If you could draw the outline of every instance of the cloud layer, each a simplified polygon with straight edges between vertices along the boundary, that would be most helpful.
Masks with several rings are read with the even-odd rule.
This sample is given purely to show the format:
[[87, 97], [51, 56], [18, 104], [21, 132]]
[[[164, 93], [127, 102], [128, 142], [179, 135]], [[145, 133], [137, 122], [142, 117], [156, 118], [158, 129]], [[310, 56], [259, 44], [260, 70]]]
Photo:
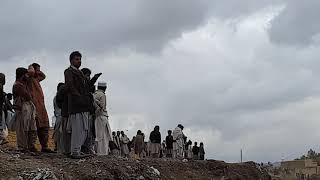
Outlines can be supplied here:
[[194, 141], [204, 141], [208, 157], [229, 161], [239, 161], [239, 151], [243, 148], [246, 160], [265, 161], [278, 161], [283, 157], [287, 159], [294, 158], [312, 147], [318, 149], [316, 143], [319, 138], [317, 131], [319, 113], [317, 109], [320, 103], [320, 87], [317, 83], [319, 62], [319, 48], [317, 36], [320, 30], [314, 22], [320, 4], [315, 1], [302, 2], [298, 1], [251, 1], [241, 2], [233, 0], [223, 1], [185, 1], [181, 0], [171, 1], [100, 1], [93, 2], [79, 1], [62, 2], [33, 0], [27, 3], [6, 0], [0, 4], [0, 37], [3, 41], [0, 46], [1, 71], [7, 74], [9, 83], [5, 88], [10, 91], [14, 78], [14, 69], [19, 66], [26, 66], [34, 61], [39, 62], [49, 78], [42, 84], [45, 92], [47, 108], [52, 116], [52, 103], [57, 83], [63, 80], [63, 71], [68, 65], [68, 56], [71, 51], [77, 49], [83, 53], [83, 67], [89, 67], [95, 72], [103, 72], [101, 79], [108, 82], [108, 106], [112, 128], [126, 130], [131, 137], [139, 128], [148, 134], [158, 123], [164, 138], [167, 129], [173, 129], [179, 122], [186, 126], [185, 134]]

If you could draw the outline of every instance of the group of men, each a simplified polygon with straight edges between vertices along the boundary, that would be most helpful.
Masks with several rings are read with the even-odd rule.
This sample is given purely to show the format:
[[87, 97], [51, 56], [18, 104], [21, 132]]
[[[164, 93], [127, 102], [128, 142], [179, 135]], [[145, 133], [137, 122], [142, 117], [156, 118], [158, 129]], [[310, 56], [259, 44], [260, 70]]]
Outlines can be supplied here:
[[109, 141], [111, 141], [111, 129], [108, 120], [108, 114], [106, 109], [107, 103], [105, 92], [107, 87], [106, 83], [102, 82], [99, 82], [96, 91], [95, 84], [102, 73], [95, 74], [93, 78], [91, 78], [91, 70], [87, 68], [80, 69], [82, 56], [80, 52], [76, 51], [71, 53], [69, 58], [70, 62], [70, 67], [66, 69], [64, 73], [65, 79], [65, 83], [59, 83], [57, 87], [57, 93], [54, 99], [54, 112], [56, 120], [54, 134], [54, 138], [58, 152], [69, 155], [73, 158], [77, 159], [89, 156], [94, 154], [101, 155], [108, 155], [109, 151]]
[[[91, 70], [87, 68], [80, 69], [82, 56], [80, 52], [74, 50], [69, 57], [70, 65], [64, 72], [65, 81], [58, 84], [56, 96], [53, 99], [55, 123], [53, 136], [55, 144], [55, 151], [48, 148], [49, 128], [49, 120], [44, 101], [44, 96], [40, 82], [46, 78], [45, 74], [41, 71], [39, 64], [33, 63], [27, 68], [20, 67], [16, 69], [16, 80], [12, 89], [12, 94], [8, 94], [4, 93], [3, 88], [5, 84], [5, 75], [0, 73], [0, 113], [0, 145], [8, 143], [5, 137], [5, 130], [7, 125], [11, 131], [16, 131], [17, 147], [19, 151], [28, 152], [38, 152], [35, 143], [38, 137], [41, 147], [41, 152], [46, 153], [52, 153], [54, 152], [62, 153], [76, 159], [86, 157], [93, 154], [102, 155], [107, 155], [110, 153], [116, 156], [131, 157], [130, 152], [137, 158], [149, 156], [155, 158], [163, 157], [183, 159], [182, 158], [204, 159], [204, 153], [203, 143], [198, 147], [196, 142], [191, 152], [190, 141], [186, 142], [186, 137], [183, 133], [184, 128], [180, 123], [173, 131], [169, 130], [168, 135], [163, 143], [161, 143], [161, 135], [159, 126], [155, 126], [149, 137], [149, 142], [145, 143], [145, 136], [139, 129], [136, 136], [131, 141], [123, 131], [112, 132], [108, 121], [109, 117], [106, 109], [107, 105], [106, 94], [105, 94], [107, 86], [105, 82], [99, 82], [96, 90], [95, 84], [102, 73], [95, 74], [91, 79]], [[13, 106], [11, 101], [13, 95]]]
[[0, 73], [0, 145], [5, 144], [9, 143], [8, 142], [6, 138], [7, 134], [7, 119], [11, 118], [10, 117], [10, 114], [13, 114], [13, 106], [11, 102], [12, 98], [12, 94], [10, 93], [5, 93], [3, 89], [6, 82], [6, 79], [4, 74], [2, 73]]
[[[111, 139], [111, 130], [108, 121], [108, 114], [106, 108], [106, 97], [105, 92], [107, 87], [105, 82], [99, 82], [96, 91], [95, 84], [101, 73], [96, 74], [93, 78], [90, 77], [91, 73], [90, 69], [86, 68], [80, 70], [82, 54], [76, 50], [69, 55], [70, 65], [64, 72], [65, 82], [58, 84], [57, 93], [54, 99], [54, 113], [56, 120], [54, 132], [54, 139], [57, 151], [70, 156], [72, 158], [81, 158], [92, 154], [105, 155], [109, 154], [109, 142]], [[8, 143], [5, 131], [7, 127], [12, 131], [16, 131], [17, 150], [24, 152], [36, 152], [38, 151], [35, 145], [37, 137], [41, 145], [41, 152], [46, 153], [55, 153], [48, 147], [49, 131], [49, 120], [44, 101], [44, 96], [40, 82], [46, 78], [45, 74], [41, 71], [39, 64], [33, 63], [27, 68], [20, 67], [16, 69], [16, 80], [12, 88], [13, 98], [13, 106], [10, 102], [9, 94], [4, 93], [3, 88], [5, 84], [5, 75], [0, 73], [0, 145]], [[8, 116], [12, 113], [12, 117]]]
[[113, 131], [112, 134], [112, 139], [109, 143], [109, 146], [111, 154], [115, 156], [119, 156], [128, 158], [130, 157], [131, 147], [131, 142], [127, 135], [123, 132], [125, 131], [116, 131], [118, 132]]
[[184, 126], [180, 124], [173, 130], [174, 131], [168, 130], [168, 134], [162, 144], [161, 143], [161, 135], [159, 131], [159, 126], [155, 126], [154, 130], [150, 133], [150, 150], [151, 156], [155, 158], [167, 156], [165, 157], [169, 158], [188, 159], [200, 160], [204, 160], [205, 153], [203, 144], [201, 141], [200, 146], [200, 147], [197, 146], [197, 142], [195, 142], [193, 147], [189, 147], [193, 144], [192, 143], [190, 139], [187, 143], [187, 138], [184, 134], [183, 132]]
[[136, 135], [134, 135], [131, 141], [123, 131], [112, 132], [112, 140], [109, 145], [112, 156], [113, 155], [121, 157], [131, 157], [137, 159], [148, 157], [153, 158], [169, 158], [184, 159], [205, 160], [205, 155], [204, 146], [202, 142], [201, 142], [199, 147], [196, 141], [193, 147], [191, 140], [187, 141], [187, 137], [183, 133], [184, 128], [180, 123], [174, 131], [168, 130], [168, 134], [161, 144], [161, 135], [159, 126], [155, 126], [149, 137], [149, 141], [145, 141], [145, 134], [140, 130], [138, 130]]
[[[12, 94], [6, 94], [3, 90], [5, 83], [5, 75], [1, 74], [0, 92], [1, 114], [0, 120], [1, 124], [0, 131], [0, 144], [5, 144], [9, 142], [6, 140], [5, 131], [10, 118], [10, 129], [16, 131], [17, 147], [19, 151], [37, 152], [38, 151], [35, 146], [35, 143], [38, 137], [41, 147], [41, 152], [46, 153], [53, 153], [53, 151], [48, 148], [49, 128], [49, 120], [44, 101], [44, 97], [40, 82], [46, 78], [45, 74], [40, 69], [40, 64], [34, 63], [27, 68], [20, 67], [16, 69], [16, 80], [12, 89]], [[13, 106], [11, 102], [13, 96]]]

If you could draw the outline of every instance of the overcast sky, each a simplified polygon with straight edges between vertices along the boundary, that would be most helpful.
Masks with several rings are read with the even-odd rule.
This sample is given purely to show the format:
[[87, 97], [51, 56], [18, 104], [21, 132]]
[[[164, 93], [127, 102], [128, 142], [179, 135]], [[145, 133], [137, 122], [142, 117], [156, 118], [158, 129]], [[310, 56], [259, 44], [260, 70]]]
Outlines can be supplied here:
[[77, 0], [59, 1], [50, 0], [46, 1], [36, 0], [23, 1], [11, 0], [3, 0], [0, 4], [0, 70], [8, 76], [7, 92], [11, 90], [15, 77], [15, 69], [19, 66], [26, 66], [34, 62], [40, 63], [48, 78], [42, 83], [49, 116], [53, 115], [52, 100], [56, 92], [56, 84], [63, 80], [63, 72], [69, 65], [68, 55], [74, 50], [79, 50], [83, 55], [83, 67], [89, 67], [94, 73], [103, 72], [100, 81], [108, 82], [108, 107], [112, 130], [127, 130], [128, 135], [133, 136], [139, 128], [148, 135], [155, 125], [160, 125], [163, 139], [168, 129], [174, 129], [179, 122], [185, 126], [185, 134], [193, 141], [204, 142], [208, 158], [236, 162], [240, 160], [240, 149], [244, 150], [244, 159], [258, 161], [279, 161], [283, 158], [292, 159], [299, 156], [310, 148], [319, 150], [320, 136], [320, 83], [318, 85], [320, 61], [320, 24], [318, 18], [320, 14], [320, 1], [316, 0], [223, 0], [146, 0], [126, 1], [122, 0], [94, 1]]

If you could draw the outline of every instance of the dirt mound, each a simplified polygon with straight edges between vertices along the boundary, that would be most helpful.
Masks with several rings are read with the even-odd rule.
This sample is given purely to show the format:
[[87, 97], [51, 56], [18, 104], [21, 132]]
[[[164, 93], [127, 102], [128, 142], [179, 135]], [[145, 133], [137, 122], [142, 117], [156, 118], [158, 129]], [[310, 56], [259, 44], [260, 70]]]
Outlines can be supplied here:
[[9, 147], [3, 148], [0, 153], [0, 175], [1, 179], [76, 179], [148, 179], [152, 180], [161, 179], [201, 179], [248, 180], [267, 180], [271, 178], [265, 171], [260, 169], [255, 163], [229, 164], [219, 161], [191, 161], [185, 162], [177, 160], [159, 159], [145, 159], [140, 161], [136, 160], [106, 156], [94, 157], [78, 160], [70, 159], [64, 156], [56, 154], [24, 154], [13, 151]]
[[[106, 179], [141, 180], [146, 179], [155, 180], [159, 179], [178, 180], [196, 179], [203, 180], [267, 180], [271, 179], [267, 172], [252, 162], [237, 164], [230, 164], [220, 161], [208, 160], [210, 161], [186, 161], [167, 159], [149, 159], [137, 160], [122, 158], [118, 158], [111, 156], [104, 156], [94, 157], [78, 160], [71, 159], [59, 154], [27, 154], [19, 153], [14, 150], [15, 144], [15, 137], [13, 133], [10, 133], [9, 140], [12, 141], [8, 145], [0, 147], [0, 179], [75, 179]], [[50, 145], [53, 149], [53, 144], [51, 140]]]

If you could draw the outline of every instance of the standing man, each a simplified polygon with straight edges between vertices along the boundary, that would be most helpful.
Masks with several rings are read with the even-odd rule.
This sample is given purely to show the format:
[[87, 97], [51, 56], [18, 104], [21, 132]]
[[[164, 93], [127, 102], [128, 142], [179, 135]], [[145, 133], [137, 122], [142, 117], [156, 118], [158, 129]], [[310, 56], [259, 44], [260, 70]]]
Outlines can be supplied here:
[[180, 123], [175, 129], [173, 132], [173, 158], [183, 158], [183, 154], [184, 148], [183, 149], [184, 143], [184, 137], [183, 130], [184, 128]]
[[133, 142], [134, 146], [134, 151], [135, 159], [138, 159], [143, 157], [142, 153], [144, 148], [144, 138], [142, 134], [141, 130], [138, 130], [134, 140]]
[[200, 142], [199, 153], [199, 158], [200, 160], [204, 160], [205, 156], [205, 153], [204, 146], [203, 142]]
[[95, 74], [93, 78], [91, 78], [91, 70], [88, 68], [82, 68], [81, 70], [84, 75], [89, 82], [89, 91], [92, 93], [96, 92], [95, 91], [95, 84], [96, 82], [102, 74], [103, 73], [99, 73]]
[[28, 70], [24, 68], [16, 68], [16, 80], [13, 86], [13, 91], [12, 89], [14, 100], [14, 108], [16, 115], [15, 126], [17, 142], [18, 150], [25, 152], [26, 151], [36, 152], [37, 150], [35, 147], [36, 138], [37, 134], [37, 129], [35, 117], [36, 117], [36, 111], [35, 106], [32, 101], [30, 93], [27, 89]]
[[[83, 151], [87, 153], [93, 154], [95, 153], [93, 149], [94, 143], [96, 137], [95, 122], [94, 122], [96, 118], [95, 110], [92, 108], [90, 111], [89, 121], [88, 128], [88, 135], [86, 140], [85, 145], [83, 148]], [[95, 84], [98, 79], [102, 74], [102, 73], [95, 74], [93, 78], [91, 80], [91, 70], [88, 68], [82, 68], [81, 71], [85, 77], [87, 85], [88, 85], [88, 90], [91, 94], [95, 93]]]
[[13, 105], [11, 101], [12, 101], [13, 97], [12, 93], [11, 93], [6, 94], [5, 92], [5, 97], [4, 110], [6, 122], [6, 129], [9, 130], [9, 125], [13, 125], [12, 124], [12, 123], [10, 124], [11, 120], [14, 115]]
[[155, 126], [153, 131], [150, 134], [150, 142], [151, 142], [150, 146], [151, 156], [154, 158], [159, 158], [161, 147], [161, 139], [160, 128], [159, 126]]
[[68, 107], [68, 97], [65, 84], [64, 84], [60, 86], [56, 96], [56, 100], [57, 106], [61, 108], [61, 131], [62, 131], [61, 135], [62, 143], [61, 150], [63, 154], [69, 156], [71, 152], [71, 126], [68, 120], [69, 116]]
[[109, 142], [109, 147], [111, 151], [112, 155], [116, 156], [117, 157], [121, 156], [120, 155], [120, 140], [118, 138], [118, 136], [117, 136], [115, 131], [113, 131], [112, 134], [112, 140], [113, 141]]
[[5, 103], [6, 109], [12, 113], [13, 113], [13, 106], [11, 102], [13, 98], [13, 97], [12, 93], [8, 93], [6, 94]]
[[59, 83], [57, 87], [57, 93], [53, 100], [54, 111], [54, 115], [56, 120], [55, 122], [54, 129], [53, 137], [55, 144], [55, 150], [60, 153], [61, 153], [65, 152], [63, 150], [62, 131], [62, 117], [61, 108], [62, 108], [60, 103], [58, 103], [57, 99], [57, 95], [59, 91], [64, 84], [65, 83]]
[[195, 143], [194, 141], [194, 147], [193, 145], [192, 151], [193, 155], [192, 156], [193, 160], [198, 160], [199, 158], [199, 148], [196, 141]]
[[88, 85], [84, 75], [79, 69], [81, 65], [81, 60], [82, 56], [80, 52], [76, 51], [71, 53], [69, 59], [71, 64], [69, 68], [65, 70], [64, 74], [65, 76], [65, 83], [66, 91], [68, 98], [68, 102], [69, 124], [71, 124], [71, 158], [79, 159], [87, 156], [81, 153], [81, 147], [84, 146], [86, 140], [88, 135], [88, 130], [90, 110], [92, 109], [93, 104], [93, 100], [88, 90]]
[[109, 117], [106, 109], [107, 103], [105, 92], [107, 87], [106, 83], [102, 82], [98, 82], [98, 88], [94, 94], [94, 95], [95, 115], [96, 116], [95, 123], [96, 138], [97, 146], [97, 154], [100, 155], [108, 155], [109, 149], [109, 141], [113, 140], [112, 139], [111, 134], [110, 124], [109, 126], [108, 117]]
[[116, 133], [116, 142], [119, 148], [119, 155], [122, 156], [121, 140], [121, 133], [122, 132], [118, 131]]
[[166, 136], [166, 141], [165, 139], [166, 147], [166, 157], [171, 158], [172, 158], [173, 148], [173, 140], [172, 131], [170, 130], [168, 130], [168, 136]]
[[125, 157], [129, 158], [129, 153], [128, 144], [130, 140], [129, 139], [127, 136], [127, 135], [124, 134], [124, 131], [121, 131], [120, 144], [121, 142], [121, 154], [124, 158]]
[[187, 141], [187, 137], [185, 137], [184, 142], [185, 142], [184, 147], [184, 158], [187, 159], [192, 159], [192, 142], [191, 140]]
[[5, 84], [5, 75], [2, 73], [0, 73], [0, 145], [6, 144], [9, 142], [6, 139], [5, 131], [6, 129], [6, 125], [5, 106], [6, 102], [5, 93], [4, 94], [3, 88]]
[[49, 120], [44, 101], [44, 96], [40, 82], [44, 80], [46, 77], [44, 73], [40, 70], [40, 65], [36, 63], [33, 63], [33, 64], [29, 66], [28, 73], [29, 78], [28, 79], [27, 88], [31, 95], [32, 101], [36, 108], [36, 115], [37, 133], [39, 141], [41, 145], [41, 152], [48, 153], [52, 153], [53, 151], [48, 148], [49, 128]]

